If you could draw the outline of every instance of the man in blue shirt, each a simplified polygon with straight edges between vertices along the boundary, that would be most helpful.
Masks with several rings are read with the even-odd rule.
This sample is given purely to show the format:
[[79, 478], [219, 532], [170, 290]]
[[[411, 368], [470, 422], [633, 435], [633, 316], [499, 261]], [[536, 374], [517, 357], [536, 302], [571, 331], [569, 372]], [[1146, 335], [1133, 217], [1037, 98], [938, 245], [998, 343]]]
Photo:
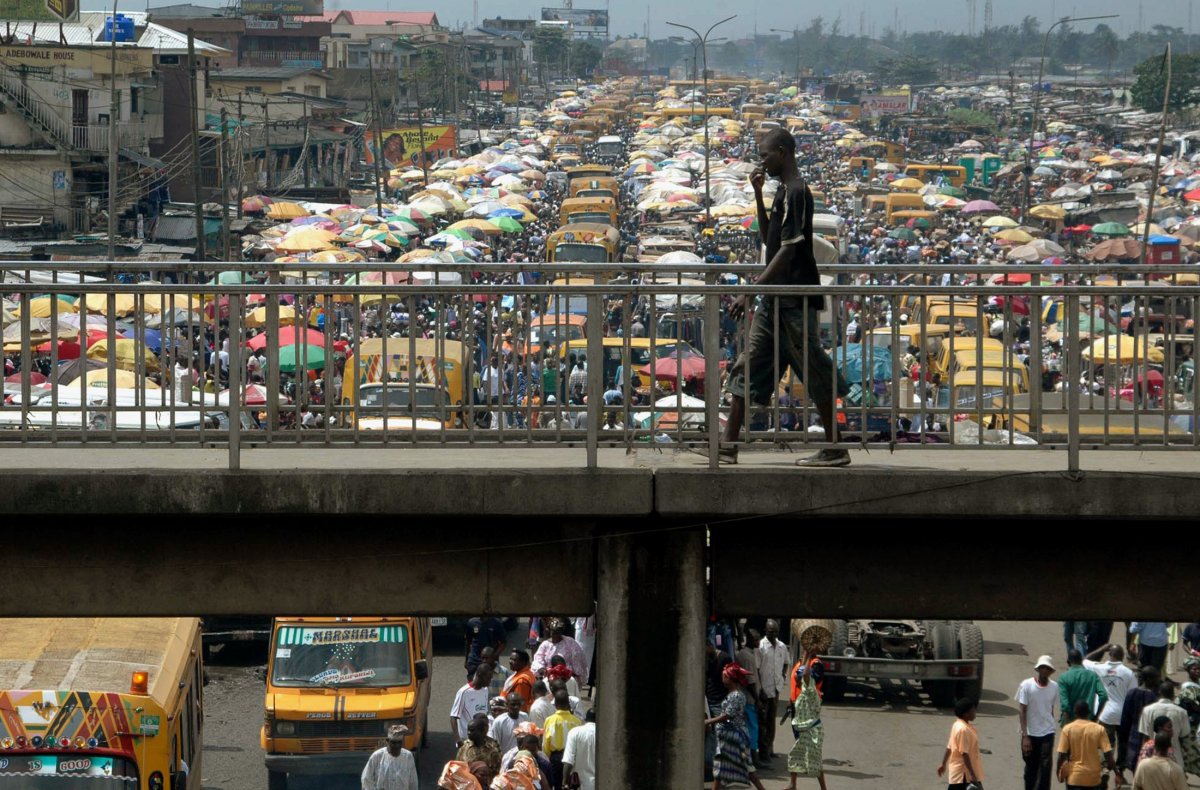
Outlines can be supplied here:
[[[1168, 649], [1168, 624], [1164, 622], [1139, 622], [1132, 623], [1129, 629], [1129, 635], [1137, 637], [1136, 653], [1141, 667], [1153, 667], [1162, 672]], [[1136, 649], [1131, 646], [1130, 653]]]

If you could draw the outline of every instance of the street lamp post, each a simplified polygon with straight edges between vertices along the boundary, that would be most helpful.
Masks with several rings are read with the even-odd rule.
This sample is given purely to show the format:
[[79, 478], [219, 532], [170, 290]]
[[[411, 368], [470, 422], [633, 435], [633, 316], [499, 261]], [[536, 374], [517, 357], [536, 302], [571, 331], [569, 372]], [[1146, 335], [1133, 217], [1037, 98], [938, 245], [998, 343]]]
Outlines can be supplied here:
[[710, 167], [711, 152], [709, 146], [709, 137], [708, 120], [709, 100], [707, 86], [708, 77], [706, 45], [708, 41], [708, 37], [716, 27], [735, 18], [736, 14], [714, 23], [702, 36], [695, 28], [680, 23], [668, 22], [666, 24], [691, 31], [699, 41], [703, 60], [703, 73], [704, 95], [703, 99], [704, 123], [705, 173], [705, 228], [709, 227], [711, 223]]
[[798, 90], [800, 83], [800, 47], [799, 28], [797, 27], [791, 30], [771, 28], [771, 32], [790, 33], [793, 35], [796, 46], [795, 75], [795, 83]]
[[1038, 120], [1040, 107], [1041, 87], [1044, 74], [1044, 66], [1050, 33], [1060, 25], [1075, 22], [1117, 18], [1120, 15], [1104, 15], [1100, 16], [1074, 17], [1063, 17], [1051, 25], [1047, 30], [1044, 38], [1037, 81], [1034, 85], [1034, 99], [1031, 128], [1025, 156], [1025, 164], [1023, 170], [1023, 186], [1024, 184], [1021, 219], [1024, 225], [1030, 208], [1031, 192], [1032, 158], [1032, 151], [1038, 126]]

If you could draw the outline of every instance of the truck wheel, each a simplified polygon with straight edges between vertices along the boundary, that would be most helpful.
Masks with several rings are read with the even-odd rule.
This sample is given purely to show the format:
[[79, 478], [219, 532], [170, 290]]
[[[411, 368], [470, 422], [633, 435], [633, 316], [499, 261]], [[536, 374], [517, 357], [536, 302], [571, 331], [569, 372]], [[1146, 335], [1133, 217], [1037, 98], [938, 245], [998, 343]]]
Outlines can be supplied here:
[[[958, 647], [954, 632], [954, 625], [947, 623], [938, 623], [931, 628], [931, 639], [933, 651], [934, 660], [953, 660], [958, 658]], [[939, 707], [951, 707], [955, 704], [956, 683], [952, 681], [937, 681], [922, 685], [930, 696], [932, 703]]]
[[268, 790], [287, 790], [288, 781], [286, 772], [272, 771], [268, 771]]
[[[843, 676], [830, 676], [826, 675], [823, 684], [823, 702], [839, 702], [844, 698], [847, 686], [847, 678]], [[832, 656], [844, 656], [848, 641], [848, 623], [839, 619], [836, 623], [828, 654]]]
[[978, 672], [974, 678], [959, 682], [957, 693], [960, 698], [967, 698], [979, 701], [983, 688], [983, 667], [984, 649], [983, 636], [980, 627], [972, 623], [962, 623], [958, 636], [960, 659], [976, 659], [980, 661]]

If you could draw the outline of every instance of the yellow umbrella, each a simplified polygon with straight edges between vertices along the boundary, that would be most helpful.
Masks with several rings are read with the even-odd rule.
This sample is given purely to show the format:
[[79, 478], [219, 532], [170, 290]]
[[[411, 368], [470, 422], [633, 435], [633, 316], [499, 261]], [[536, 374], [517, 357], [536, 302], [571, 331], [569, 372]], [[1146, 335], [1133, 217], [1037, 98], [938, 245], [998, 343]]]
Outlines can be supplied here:
[[997, 215], [984, 220], [982, 224], [984, 227], [995, 228], [1015, 228], [1019, 225], [1015, 220], [1001, 215]]
[[[137, 309], [135, 298], [132, 294], [123, 293], [115, 295], [113, 316], [126, 316], [134, 313]], [[108, 294], [88, 294], [85, 299], [87, 311], [108, 315]]]
[[1164, 357], [1162, 349], [1153, 346], [1143, 337], [1140, 345], [1137, 338], [1122, 334], [1099, 338], [1083, 351], [1085, 357], [1096, 363], [1106, 362], [1122, 364], [1132, 363], [1134, 359], [1156, 363], [1163, 363]]
[[532, 206], [534, 201], [524, 194], [510, 193], [499, 198], [499, 201], [507, 205], [517, 207]]
[[[1140, 236], [1144, 235], [1146, 226], [1144, 222], [1140, 222], [1129, 227], [1133, 236]], [[1149, 233], [1156, 235], [1166, 235], [1166, 231], [1161, 226], [1156, 223], [1151, 222], [1149, 228]]]
[[99, 368], [88, 371], [84, 377], [86, 387], [107, 388], [110, 379], [118, 389], [136, 389], [143, 388], [149, 390], [159, 390], [160, 388], [155, 382], [147, 378], [140, 377], [131, 371], [119, 369], [111, 372], [105, 368]]
[[[249, 328], [257, 328], [265, 326], [267, 318], [267, 309], [264, 305], [251, 311], [246, 317], [244, 321], [244, 325]], [[281, 305], [278, 309], [279, 321], [280, 326], [296, 324], [296, 313], [293, 307], [285, 305]]]
[[492, 223], [488, 221], [480, 219], [465, 219], [449, 225], [449, 229], [477, 229], [488, 235], [500, 235], [501, 229]]
[[924, 182], [918, 179], [910, 177], [905, 177], [892, 182], [891, 187], [894, 190], [917, 190], [925, 186]]
[[277, 250], [285, 252], [312, 252], [334, 248], [333, 240], [337, 238], [335, 234], [327, 230], [316, 228], [305, 228], [285, 236], [276, 246]]
[[1025, 231], [1015, 228], [1011, 228], [999, 231], [995, 234], [995, 238], [1015, 243], [1028, 243], [1033, 241], [1034, 237]]
[[[139, 353], [139, 345], [135, 340], [127, 338], [116, 338], [115, 343], [115, 359], [117, 367], [127, 370], [135, 370]], [[110, 359], [107, 337], [95, 342], [88, 347], [86, 356], [90, 359], [105, 360]], [[143, 345], [140, 350], [146, 370], [152, 372], [159, 370], [159, 362], [155, 354], [148, 348]]]
[[310, 261], [317, 263], [337, 264], [342, 263], [360, 262], [366, 259], [361, 253], [355, 251], [339, 250], [325, 250], [314, 254], [310, 257]]
[[278, 220], [289, 220], [301, 217], [309, 216], [310, 212], [298, 204], [290, 202], [274, 202], [268, 208], [266, 214], [268, 218]]
[[[30, 317], [37, 318], [45, 318], [51, 316], [52, 297], [46, 296], [29, 300]], [[76, 313], [80, 311], [78, 305], [68, 297], [57, 296], [58, 302], [57, 309], [59, 313]], [[17, 317], [21, 317], [21, 306], [12, 312]]]
[[711, 215], [717, 217], [731, 217], [738, 218], [753, 214], [754, 210], [749, 205], [730, 203], [714, 207], [711, 211]]
[[1054, 220], [1061, 220], [1065, 218], [1066, 213], [1065, 209], [1058, 205], [1048, 204], [1034, 206], [1030, 211], [1030, 215], [1039, 219]]

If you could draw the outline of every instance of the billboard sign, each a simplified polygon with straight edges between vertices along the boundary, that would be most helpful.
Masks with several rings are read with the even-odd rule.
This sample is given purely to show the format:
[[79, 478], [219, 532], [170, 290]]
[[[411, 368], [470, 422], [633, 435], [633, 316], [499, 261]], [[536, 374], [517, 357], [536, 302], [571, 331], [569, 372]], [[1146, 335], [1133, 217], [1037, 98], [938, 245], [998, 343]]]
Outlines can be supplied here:
[[52, 15], [56, 20], [65, 21], [75, 21], [78, 17], [79, 5], [77, 0], [45, 0], [45, 7]]
[[[419, 165], [422, 145], [422, 132], [417, 126], [382, 129], [384, 161], [395, 167], [406, 167], [412, 165]], [[456, 155], [457, 150], [457, 126], [430, 125], [424, 127], [424, 145], [427, 161], [432, 162], [444, 157]], [[376, 147], [374, 130], [369, 130], [364, 133], [366, 161], [373, 162]]]
[[860, 96], [860, 104], [863, 116], [878, 117], [885, 115], [902, 114], [908, 112], [910, 105], [910, 97], [906, 95], [891, 95], [873, 94]]
[[285, 15], [300, 16], [318, 16], [324, 14], [324, 5], [323, 0], [241, 0], [241, 12], [243, 16], [255, 15], [276, 17]]
[[602, 37], [607, 38], [609, 24], [608, 11], [603, 9], [555, 8], [542, 7], [541, 21], [561, 21], [570, 23], [573, 35], [580, 37]]

